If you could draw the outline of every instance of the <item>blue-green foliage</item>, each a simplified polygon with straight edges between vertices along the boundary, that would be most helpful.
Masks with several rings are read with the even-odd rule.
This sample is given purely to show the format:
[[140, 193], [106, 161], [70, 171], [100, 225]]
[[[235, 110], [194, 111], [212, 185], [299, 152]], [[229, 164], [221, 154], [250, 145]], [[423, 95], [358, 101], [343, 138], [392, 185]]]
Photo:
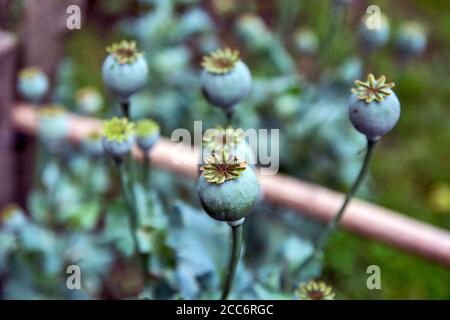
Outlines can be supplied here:
[[[355, 30], [342, 32], [342, 43], [332, 43], [328, 36], [335, 20], [325, 2], [303, 2], [294, 8], [288, 1], [280, 1], [279, 20], [269, 27], [264, 20], [244, 20], [242, 7], [235, 17], [240, 27], [223, 30], [217, 27], [209, 13], [192, 1], [142, 0], [141, 4], [151, 7], [137, 17], [123, 18], [104, 40], [94, 25], [88, 24], [75, 35], [68, 48], [69, 56], [61, 63], [53, 99], [66, 105], [71, 111], [80, 112], [75, 106], [73, 93], [82, 86], [94, 85], [105, 94], [106, 107], [96, 115], [104, 119], [119, 113], [118, 102], [102, 87], [100, 67], [106, 54], [104, 47], [120, 37], [136, 39], [149, 64], [149, 78], [146, 87], [131, 99], [131, 115], [135, 119], [151, 116], [160, 123], [162, 135], [169, 136], [175, 128], [193, 129], [193, 120], [202, 120], [204, 130], [226, 122], [222, 111], [209, 105], [200, 92], [200, 56], [223, 46], [238, 47], [253, 75], [253, 92], [236, 108], [236, 124], [243, 128], [280, 128], [281, 172], [336, 188], [343, 188], [351, 184], [359, 169], [365, 145], [365, 138], [353, 129], [347, 115], [348, 99], [353, 80], [361, 78], [367, 59], [357, 56]], [[35, 188], [28, 201], [28, 215], [18, 211], [0, 227], [0, 261], [1, 297], [8, 298], [137, 298], [143, 294], [137, 259], [132, 255], [133, 245], [125, 203], [120, 195], [118, 179], [106, 158], [94, 158], [73, 147], [68, 147], [49, 157], [44, 154], [38, 163]], [[412, 259], [382, 245], [375, 245], [339, 232], [323, 257], [318, 258], [300, 272], [301, 267], [323, 229], [323, 225], [288, 209], [261, 202], [247, 218], [244, 235], [243, 263], [239, 264], [231, 298], [260, 299], [293, 299], [293, 288], [301, 281], [323, 277], [338, 289], [338, 297], [386, 297], [395, 298], [446, 297], [448, 290], [434, 273], [448, 277], [448, 272]], [[154, 282], [146, 296], [157, 299], [218, 299], [229, 253], [229, 229], [226, 224], [211, 220], [201, 208], [195, 190], [195, 181], [162, 170], [151, 168], [151, 192], [140, 183], [133, 185], [132, 193], [141, 223], [138, 229], [139, 251], [150, 255], [149, 263]], [[429, 211], [422, 201], [405, 204], [400, 190], [406, 194], [405, 199], [416, 198], [416, 176], [392, 164], [408, 161], [404, 155], [420, 160], [425, 153], [437, 159], [448, 159], [448, 154], [439, 146], [448, 145], [448, 135], [440, 132], [432, 137], [438, 142], [433, 152], [425, 152], [418, 140], [404, 139], [402, 160], [398, 160], [399, 153], [383, 153], [383, 160], [373, 165], [392, 185], [380, 194], [386, 205], [420, 214]], [[400, 98], [437, 111], [438, 95], [448, 97], [448, 90], [429, 69], [414, 66], [414, 70], [402, 69], [392, 77], [394, 81], [404, 83], [395, 90]], [[289, 34], [296, 9], [308, 19], [305, 23], [316, 32], [321, 42], [316, 56], [318, 67], [312, 71], [301, 69], [302, 57], [292, 55], [279, 35]], [[407, 138], [419, 128], [429, 131], [438, 120], [435, 112], [427, 112], [422, 122], [418, 124], [416, 114], [405, 112], [403, 128], [399, 127], [400, 136]], [[387, 280], [382, 284], [391, 290], [368, 294], [365, 284], [365, 266], [380, 262]], [[66, 265], [79, 264], [82, 272], [82, 290], [66, 290]], [[446, 161], [442, 160], [441, 165], [422, 168], [430, 183], [436, 179], [449, 179]], [[376, 56], [377, 68], [389, 77], [396, 61], [387, 55]], [[111, 1], [101, 1], [106, 13], [116, 14], [127, 8], [112, 8]], [[429, 87], [441, 91], [425, 99], [424, 77], [430, 81]], [[450, 30], [447, 20], [439, 30]], [[244, 30], [247, 22], [258, 27]], [[426, 219], [439, 223], [443, 220], [432, 217]], [[362, 190], [366, 195], [370, 182]], [[449, 42], [448, 32], [442, 36]], [[294, 67], [298, 59], [301, 68]]]

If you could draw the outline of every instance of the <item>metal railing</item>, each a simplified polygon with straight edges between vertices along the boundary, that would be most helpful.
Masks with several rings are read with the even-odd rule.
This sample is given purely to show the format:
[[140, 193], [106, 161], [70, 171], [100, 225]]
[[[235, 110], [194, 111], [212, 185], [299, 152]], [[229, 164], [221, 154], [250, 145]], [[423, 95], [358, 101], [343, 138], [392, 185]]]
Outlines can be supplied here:
[[[450, 267], [450, 232], [445, 230], [408, 217], [402, 214], [355, 198], [349, 206], [340, 224], [344, 228], [360, 235], [386, 243], [400, 249], [425, 257]], [[271, 176], [259, 175], [264, 200], [273, 203], [294, 209], [300, 213], [324, 221], [330, 221], [342, 202], [344, 195], [321, 186], [281, 174]], [[198, 150], [194, 149], [189, 154], [183, 153], [183, 159], [177, 159], [176, 144], [163, 137], [149, 155], [153, 165], [193, 178], [197, 177], [198, 173], [197, 164], [199, 157]], [[12, 124], [17, 131], [31, 135], [36, 135], [37, 123], [36, 109], [29, 105], [15, 105], [12, 111]], [[69, 138], [73, 143], [78, 143], [94, 130], [99, 129], [100, 121], [71, 114], [69, 122]], [[142, 161], [144, 157], [138, 148], [133, 148], [133, 156]]]

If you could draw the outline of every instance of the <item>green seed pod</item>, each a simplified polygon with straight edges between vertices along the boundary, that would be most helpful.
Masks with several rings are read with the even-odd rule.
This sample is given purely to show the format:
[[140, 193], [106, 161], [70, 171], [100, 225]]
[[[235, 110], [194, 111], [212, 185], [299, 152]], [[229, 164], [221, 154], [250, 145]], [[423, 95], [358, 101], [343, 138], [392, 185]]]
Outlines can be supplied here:
[[375, 49], [383, 47], [388, 42], [390, 34], [390, 27], [389, 20], [386, 15], [383, 14], [379, 20], [380, 21], [375, 20], [371, 15], [367, 15], [363, 17], [361, 21], [358, 29], [359, 39], [360, 44], [365, 52], [368, 53], [373, 52]]
[[46, 147], [50, 152], [58, 152], [59, 149], [64, 146], [65, 142], [69, 129], [69, 122], [68, 116], [66, 110], [63, 106], [59, 105], [46, 105], [38, 108], [38, 132], [39, 136]]
[[92, 130], [86, 137], [86, 138], [82, 140], [81, 145], [83, 151], [88, 155], [92, 157], [95, 157], [100, 156], [104, 154], [103, 150], [102, 141], [101, 137], [102, 138], [101, 134], [99, 130]]
[[218, 126], [215, 128], [206, 130], [203, 136], [202, 147], [202, 152], [200, 161], [201, 165], [205, 165], [204, 159], [211, 157], [212, 153], [219, 153], [223, 148], [227, 153], [229, 155], [233, 155], [242, 160], [246, 160], [250, 166], [254, 166], [256, 163], [256, 157], [251, 147], [245, 139], [245, 134], [244, 130], [240, 128], [236, 129], [229, 127], [225, 128]]
[[103, 98], [100, 92], [94, 87], [86, 87], [78, 90], [75, 94], [75, 101], [78, 108], [81, 113], [88, 115], [93, 115], [99, 112], [103, 106], [104, 102]]
[[216, 51], [205, 57], [202, 64], [204, 68], [201, 77], [201, 81], [202, 91], [206, 99], [212, 104], [226, 110], [232, 110], [234, 106], [246, 97], [250, 92], [252, 85], [252, 79], [251, 74], [246, 64], [240, 60], [238, 51], [234, 51], [228, 49]]
[[148, 66], [147, 62], [143, 56], [142, 52], [138, 51], [136, 47], [136, 42], [133, 41], [129, 42], [124, 40], [107, 48], [108, 55], [105, 60], [102, 67], [102, 75], [104, 83], [109, 90], [118, 97], [122, 99], [129, 99], [129, 97], [143, 88], [147, 80], [148, 74]]
[[416, 22], [406, 22], [400, 26], [396, 38], [396, 48], [400, 57], [406, 59], [415, 57], [419, 56], [423, 53], [426, 48], [427, 42], [427, 38], [426, 34], [422, 25]]
[[155, 121], [148, 119], [143, 119], [136, 122], [136, 137], [138, 147], [144, 152], [149, 152], [159, 139], [160, 137], [159, 125]]
[[40, 103], [48, 91], [49, 87], [49, 81], [46, 75], [40, 68], [36, 67], [28, 67], [23, 69], [19, 72], [17, 86], [18, 91], [21, 96], [28, 101], [34, 103]]
[[238, 160], [236, 156], [229, 156], [223, 149], [221, 154], [214, 153], [211, 158], [205, 160], [205, 165], [201, 167], [202, 172], [197, 185], [197, 190], [200, 200], [202, 206], [209, 216], [216, 220], [232, 223], [241, 222], [250, 212], [254, 206], [258, 197], [260, 190], [259, 182], [255, 173], [251, 168], [247, 166], [247, 162]]
[[259, 16], [251, 13], [245, 13], [238, 18], [236, 22], [236, 26], [235, 30], [239, 38], [246, 47], [248, 49], [257, 52], [262, 52], [265, 50], [269, 49], [273, 39], [273, 36], [263, 19]]
[[400, 117], [401, 110], [399, 101], [395, 93], [390, 89], [394, 87], [394, 83], [387, 83], [384, 75], [377, 79], [370, 73], [366, 82], [355, 80], [356, 88], [351, 89], [353, 93], [350, 99], [349, 106], [349, 116], [352, 123], [358, 131], [366, 135], [369, 140], [375, 141], [386, 134], [394, 128]]
[[319, 282], [312, 280], [310, 281], [301, 283], [295, 293], [299, 300], [334, 300], [335, 294], [332, 287], [321, 281]]
[[295, 48], [299, 53], [307, 55], [314, 55], [318, 51], [320, 44], [319, 38], [316, 33], [312, 30], [308, 28], [304, 28], [296, 31], [294, 34], [293, 40]]
[[103, 125], [102, 144], [104, 151], [111, 156], [116, 159], [120, 159], [130, 152], [131, 149], [135, 140], [135, 123], [129, 122], [127, 118], [121, 118], [113, 117], [110, 121], [105, 121]]

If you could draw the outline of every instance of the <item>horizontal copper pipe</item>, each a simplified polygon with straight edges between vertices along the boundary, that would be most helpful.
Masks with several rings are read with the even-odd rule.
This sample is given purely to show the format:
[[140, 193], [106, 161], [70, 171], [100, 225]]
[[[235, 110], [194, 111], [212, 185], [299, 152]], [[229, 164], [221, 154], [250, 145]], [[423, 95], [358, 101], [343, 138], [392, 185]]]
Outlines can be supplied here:
[[[340, 224], [344, 228], [366, 237], [384, 242], [400, 249], [431, 259], [444, 265], [450, 266], [450, 233], [446, 230], [424, 223], [388, 209], [355, 198], [349, 206]], [[281, 174], [275, 176], [259, 175], [261, 185], [264, 197], [266, 201], [294, 209], [311, 217], [325, 221], [331, 220], [342, 202], [344, 195], [315, 184], [303, 181]], [[199, 158], [197, 149], [183, 155], [183, 159], [176, 158], [175, 143], [163, 138], [154, 148], [151, 153], [151, 161], [155, 165], [192, 178], [197, 177], [197, 170], [196, 163]], [[13, 109], [13, 124], [18, 131], [32, 135], [36, 134], [37, 121], [35, 109], [28, 105], [16, 105]], [[71, 114], [70, 118], [69, 139], [75, 142], [80, 142], [89, 133], [99, 127], [100, 121]], [[136, 147], [132, 154], [137, 158], [141, 159], [144, 157]]]

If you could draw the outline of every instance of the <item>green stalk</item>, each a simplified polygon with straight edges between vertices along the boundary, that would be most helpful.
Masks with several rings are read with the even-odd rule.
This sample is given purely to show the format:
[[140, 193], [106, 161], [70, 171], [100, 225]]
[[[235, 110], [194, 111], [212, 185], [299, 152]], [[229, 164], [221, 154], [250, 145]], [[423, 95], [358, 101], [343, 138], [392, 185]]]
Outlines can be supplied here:
[[358, 189], [365, 177], [373, 154], [374, 149], [378, 141], [372, 141], [368, 139], [367, 142], [367, 151], [364, 159], [363, 164], [357, 177], [355, 181], [350, 189], [347, 193], [344, 201], [334, 218], [329, 224], [326, 230], [320, 239], [315, 247], [314, 251], [302, 264], [299, 269], [300, 273], [306, 265], [307, 265], [316, 257], [321, 253], [323, 249], [330, 237], [335, 231], [350, 201]]
[[[139, 252], [139, 245], [137, 236], [138, 222], [138, 216], [136, 210], [134, 206], [134, 194], [129, 195], [127, 191], [126, 171], [123, 163], [123, 159], [114, 159], [119, 173], [122, 193], [126, 203], [127, 204], [130, 229], [134, 245], [134, 252], [139, 255], [140, 265], [143, 280], [144, 284], [144, 288], [148, 288], [150, 284], [149, 277], [149, 254]], [[130, 99], [121, 99], [120, 104], [122, 116], [130, 119]], [[130, 165], [129, 168], [133, 178], [135, 178], [135, 168], [133, 164]]]
[[144, 179], [144, 187], [148, 188], [150, 185], [150, 158], [148, 152], [144, 152], [143, 167], [144, 175], [143, 173]]
[[[49, 208], [50, 216], [49, 214], [50, 224], [57, 224], [58, 219], [57, 217], [58, 203], [56, 197], [56, 192], [59, 188], [62, 180], [63, 180], [62, 175], [64, 172], [68, 172], [65, 169], [65, 164], [66, 162], [61, 159], [62, 155], [60, 154], [56, 154], [54, 160], [55, 158], [54, 162], [58, 169], [58, 178], [55, 183], [51, 186], [49, 192], [48, 190]], [[47, 155], [48, 158], [48, 152], [46, 155]]]
[[319, 244], [320, 250], [324, 245], [328, 239], [335, 230], [344, 213], [346, 208], [361, 184], [365, 177], [373, 154], [374, 148], [378, 141], [374, 141], [368, 140], [367, 143], [367, 151], [364, 159], [363, 164], [357, 178], [351, 188], [347, 193], [344, 201], [341, 207], [335, 217], [330, 224], [321, 240]]
[[[47, 164], [49, 161], [49, 156], [45, 149], [44, 145], [41, 139], [38, 139], [36, 145], [36, 161], [34, 167], [32, 182], [32, 187], [40, 186], [39, 185], [41, 179], [40, 177], [43, 172], [44, 166], [45, 168], [44, 164]], [[17, 138], [21, 140], [26, 138], [19, 134]]]
[[228, 296], [231, 289], [235, 273], [240, 257], [242, 245], [243, 222], [238, 225], [234, 226], [230, 225], [232, 229], [232, 249], [230, 262], [226, 279], [222, 295], [222, 300], [226, 300]]
[[138, 217], [127, 190], [127, 185], [126, 172], [124, 168], [123, 159], [115, 159], [115, 164], [116, 164], [120, 179], [121, 190], [128, 209], [128, 213], [130, 229], [134, 245], [134, 252], [137, 252], [140, 258], [142, 277], [146, 288], [149, 285], [148, 268], [148, 254], [142, 253], [142, 255], [139, 251], [139, 245], [137, 235], [138, 221]]
[[121, 99], [120, 102], [122, 116], [128, 119], [130, 119], [130, 103], [129, 99]]
[[225, 111], [227, 121], [226, 126], [227, 127], [231, 127], [232, 125], [233, 116], [235, 112], [235, 106], [234, 106], [229, 109], [226, 109]]

